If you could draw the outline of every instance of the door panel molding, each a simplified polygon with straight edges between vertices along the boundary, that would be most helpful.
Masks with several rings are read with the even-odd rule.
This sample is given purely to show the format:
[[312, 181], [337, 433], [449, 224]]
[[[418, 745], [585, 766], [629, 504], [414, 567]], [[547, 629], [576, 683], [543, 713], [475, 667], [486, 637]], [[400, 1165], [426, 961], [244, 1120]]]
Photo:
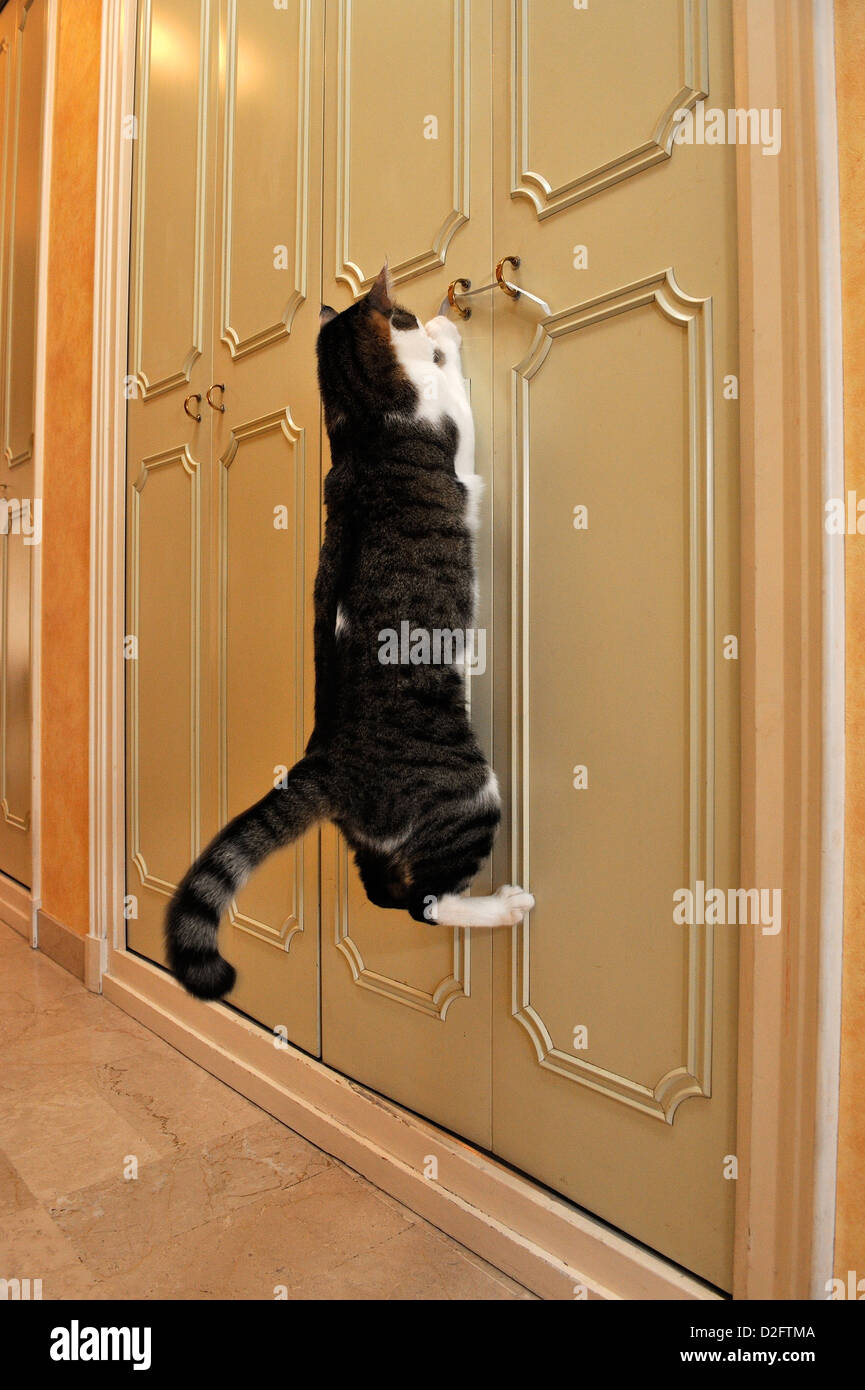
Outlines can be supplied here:
[[[529, 519], [531, 474], [531, 384], [561, 337], [652, 304], [686, 333], [688, 348], [689, 451], [689, 778], [689, 884], [714, 882], [713, 852], [714, 836], [714, 637], [713, 596], [714, 548], [713, 513], [711, 300], [692, 298], [679, 288], [672, 268], [542, 320], [527, 356], [513, 369], [514, 415], [512, 572], [514, 576], [512, 731], [514, 881], [531, 883], [530, 848], [531, 818], [529, 801], [530, 681]], [[672, 1125], [677, 1106], [688, 1097], [711, 1095], [711, 1071], [714, 934], [712, 926], [688, 928], [687, 991], [682, 1020], [687, 1053], [679, 1065], [667, 1071], [652, 1087], [561, 1050], [531, 999], [531, 923], [524, 922], [512, 930], [513, 1014], [531, 1037], [541, 1066]]]
[[[15, 48], [15, 70], [10, 75], [10, 92], [14, 105], [9, 114], [12, 145], [10, 176], [8, 226], [9, 230], [8, 259], [5, 264], [6, 355], [3, 400], [3, 455], [10, 469], [24, 465], [33, 459], [36, 402], [34, 386], [38, 269], [36, 254], [25, 268], [24, 299], [24, 342], [19, 345], [15, 339], [21, 327], [22, 309], [16, 300], [16, 249], [26, 246], [25, 257], [34, 241], [26, 235], [19, 238], [16, 234], [20, 207], [21, 152], [34, 151], [34, 187], [23, 191], [32, 195], [32, 206], [24, 208], [25, 229], [39, 221], [40, 157], [46, 39], [44, 16], [45, 5], [39, 0], [24, 0]], [[22, 131], [22, 95], [33, 97], [33, 92], [25, 93], [24, 68], [31, 60], [31, 35], [36, 43], [35, 61], [38, 65], [38, 98], [33, 109], [23, 113], [30, 123], [29, 130]], [[23, 410], [25, 417], [24, 427], [17, 440], [14, 414]], [[42, 24], [27, 24], [35, 5], [41, 12]], [[17, 372], [23, 372], [23, 383], [17, 380]]]
[[[467, 10], [470, 0], [451, 0], [453, 33], [452, 168], [453, 203], [432, 235], [430, 247], [389, 266], [394, 283], [400, 283], [431, 268], [444, 265], [449, 245], [459, 228], [468, 221], [470, 165], [469, 150], [470, 68], [470, 35]], [[352, 132], [351, 127], [352, 11], [360, 8], [357, 0], [339, 0], [337, 164], [336, 237], [337, 253], [336, 280], [349, 286], [355, 298], [365, 293], [380, 270], [380, 263], [363, 270], [352, 255], [350, 215]]]
[[131, 783], [130, 790], [130, 859], [135, 865], [142, 885], [166, 895], [172, 894], [177, 885], [173, 878], [150, 870], [142, 846], [140, 681], [142, 653], [141, 648], [140, 578], [142, 510], [145, 488], [153, 474], [164, 476], [172, 466], [178, 466], [189, 480], [189, 548], [188, 552], [190, 604], [189, 620], [189, 754], [190, 770], [189, 793], [189, 850], [191, 859], [198, 847], [200, 816], [198, 782], [200, 706], [200, 557], [199, 550], [200, 466], [187, 445], [183, 444], [144, 459], [133, 488], [130, 546], [131, 557], [130, 580], [131, 635], [138, 641], [138, 654], [129, 660], [130, 744]]
[[[31, 829], [31, 809], [29, 805], [16, 812], [13, 807], [8, 782], [8, 753], [10, 733], [8, 725], [9, 696], [7, 686], [9, 667], [10, 599], [9, 568], [13, 535], [27, 568], [26, 588], [32, 592], [32, 547], [25, 545], [22, 537], [0, 531], [0, 653], [0, 747], [0, 810], [6, 823], [25, 833]], [[28, 676], [31, 668], [31, 652], [30, 613], [25, 615], [28, 654], [27, 664]], [[29, 768], [26, 784], [28, 796], [30, 792]], [[24, 747], [29, 751], [29, 739], [25, 736]], [[16, 734], [21, 739], [21, 729]], [[20, 668], [15, 672], [20, 677]]]
[[[173, 247], [191, 242], [192, 255], [189, 282], [191, 293], [188, 327], [189, 345], [185, 352], [180, 340], [175, 347], [180, 364], [172, 369], [167, 361], [148, 370], [145, 365], [148, 348], [145, 336], [145, 300], [159, 292], [155, 285], [147, 286], [151, 269], [158, 284], [159, 270], [151, 265], [146, 232], [148, 201], [149, 100], [153, 38], [153, 8], [160, 0], [142, 0], [141, 40], [138, 60], [140, 97], [137, 135], [139, 170], [138, 186], [142, 191], [135, 209], [137, 244], [142, 250], [131, 270], [130, 370], [146, 400], [189, 382], [194, 365], [202, 354], [204, 333], [204, 262], [206, 227], [206, 154], [209, 135], [208, 126], [209, 83], [208, 52], [211, 0], [197, 0], [199, 15], [198, 83], [195, 134], [195, 175], [192, 208], [192, 231], [187, 238], [179, 231], [169, 241]], [[162, 41], [166, 48], [172, 40], [168, 33]], [[182, 318], [177, 315], [177, 327], [181, 330]]]
[[451, 1004], [457, 998], [470, 996], [471, 930], [453, 928], [453, 966], [451, 974], [441, 979], [432, 990], [425, 990], [370, 968], [366, 965], [360, 945], [351, 935], [349, 920], [349, 888], [351, 877], [347, 846], [340, 836], [337, 861], [335, 944], [348, 963], [354, 982], [361, 987], [444, 1021]]
[[238, 37], [237, 0], [229, 0], [227, 41], [225, 125], [223, 157], [223, 232], [221, 248], [222, 272], [222, 338], [229, 348], [232, 358], [238, 358], [290, 334], [295, 314], [307, 295], [309, 164], [310, 96], [311, 85], [310, 0], [299, 0], [299, 19], [297, 39], [297, 64], [299, 75], [297, 101], [298, 137], [296, 147], [296, 193], [294, 285], [281, 314], [276, 321], [243, 336], [232, 324], [232, 261], [233, 247], [234, 153], [237, 110], [236, 98]]
[[534, 206], [540, 220], [672, 156], [676, 111], [692, 109], [709, 91], [707, 0], [680, 0], [680, 26], [675, 39], [683, 54], [682, 86], [667, 102], [648, 135], [612, 160], [583, 172], [556, 186], [540, 169], [531, 169], [530, 140], [530, 113], [531, 97], [529, 28], [531, 0], [513, 0], [512, 86], [512, 196], [527, 198]]
[[[293, 462], [295, 524], [301, 526], [304, 517], [305, 431], [294, 422], [288, 408], [248, 421], [232, 430], [227, 448], [219, 460], [219, 499], [218, 666], [219, 747], [218, 818], [221, 825], [229, 820], [228, 789], [229, 755], [228, 678], [229, 656], [228, 591], [230, 576], [229, 528], [230, 514], [229, 476], [232, 467], [237, 468], [243, 445], [278, 431], [288, 444]], [[287, 952], [296, 934], [304, 932], [303, 889], [304, 844], [302, 838], [290, 848], [288, 858], [292, 866], [292, 909], [279, 923], [265, 922], [242, 911], [234, 898], [227, 914], [231, 924]], [[296, 534], [295, 543], [294, 669], [298, 676], [299, 705], [302, 709], [305, 586], [304, 579], [303, 546]], [[294, 719], [294, 746], [288, 751], [287, 766], [293, 765], [302, 755], [301, 720]]]

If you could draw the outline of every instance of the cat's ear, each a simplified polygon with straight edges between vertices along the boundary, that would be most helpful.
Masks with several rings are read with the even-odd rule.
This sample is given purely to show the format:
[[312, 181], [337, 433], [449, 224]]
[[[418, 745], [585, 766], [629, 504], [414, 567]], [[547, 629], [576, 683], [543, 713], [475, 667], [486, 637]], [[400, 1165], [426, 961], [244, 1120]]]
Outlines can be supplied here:
[[320, 310], [320, 329], [338, 316], [337, 311], [328, 305], [322, 303]]
[[387, 260], [383, 266], [372, 286], [368, 294], [368, 298], [373, 307], [385, 314], [389, 314], [392, 309], [392, 281]]

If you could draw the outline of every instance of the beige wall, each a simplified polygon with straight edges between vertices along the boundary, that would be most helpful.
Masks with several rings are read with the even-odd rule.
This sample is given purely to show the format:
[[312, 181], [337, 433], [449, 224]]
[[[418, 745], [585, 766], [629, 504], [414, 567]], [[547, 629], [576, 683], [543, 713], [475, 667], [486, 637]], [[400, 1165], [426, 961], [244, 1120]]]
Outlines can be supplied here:
[[[851, 1268], [865, 1279], [865, 537], [848, 538], [846, 556], [847, 627], [846, 646], [847, 673], [846, 832], [843, 1023], [835, 1271], [842, 1279]], [[844, 317], [845, 486], [865, 499], [865, 335], [865, 163], [861, 136], [865, 125], [865, 7], [860, 0], [836, 0], [836, 50], [841, 198]]]
[[61, 0], [51, 188], [48, 309], [47, 389], [43, 502], [42, 790], [42, 905], [45, 912], [82, 935], [88, 931], [88, 697], [89, 507], [93, 272], [101, 0]]

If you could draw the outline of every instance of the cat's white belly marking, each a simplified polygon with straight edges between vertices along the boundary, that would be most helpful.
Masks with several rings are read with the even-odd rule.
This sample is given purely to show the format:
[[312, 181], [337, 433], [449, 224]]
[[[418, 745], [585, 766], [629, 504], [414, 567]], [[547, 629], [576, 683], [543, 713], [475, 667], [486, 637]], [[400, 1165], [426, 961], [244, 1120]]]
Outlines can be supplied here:
[[457, 468], [457, 476], [461, 484], [465, 486], [467, 493], [465, 515], [466, 525], [472, 534], [476, 533], [479, 525], [480, 515], [480, 506], [484, 488], [484, 481], [482, 477], [474, 472], [462, 473]]
[[341, 604], [337, 604], [337, 608], [335, 624], [335, 636], [348, 631], [348, 622]]

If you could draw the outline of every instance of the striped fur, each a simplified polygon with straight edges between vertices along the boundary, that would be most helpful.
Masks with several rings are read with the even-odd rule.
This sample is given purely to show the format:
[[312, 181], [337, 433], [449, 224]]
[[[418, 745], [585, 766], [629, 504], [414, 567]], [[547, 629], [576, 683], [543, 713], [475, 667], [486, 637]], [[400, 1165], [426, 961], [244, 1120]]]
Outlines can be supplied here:
[[189, 991], [203, 998], [218, 998], [233, 987], [235, 971], [217, 952], [218, 920], [256, 865], [321, 819], [333, 819], [351, 846], [367, 895], [378, 907], [406, 909], [418, 922], [457, 926], [511, 926], [534, 904], [530, 894], [510, 885], [488, 898], [460, 897], [490, 852], [501, 816], [498, 786], [468, 721], [463, 667], [453, 664], [382, 663], [381, 633], [410, 628], [464, 633], [474, 625], [475, 592], [474, 537], [479, 493], [473, 474], [473, 428], [460, 365], [458, 331], [443, 317], [421, 326], [416, 317], [392, 302], [386, 269], [365, 297], [340, 314], [323, 307], [318, 344], [319, 379], [333, 462], [325, 487], [327, 521], [315, 589], [315, 726], [304, 759], [291, 771], [285, 789], [272, 792], [225, 827], [187, 874], [169, 906], [166, 926], [170, 964]]
[[275, 850], [293, 841], [329, 811], [320, 765], [316, 758], [304, 758], [289, 772], [284, 786], [274, 790], [228, 823], [203, 852], [181, 882], [170, 903], [166, 919], [166, 937], [170, 967], [190, 993], [204, 999], [217, 998], [229, 992], [235, 983], [235, 969], [218, 953], [217, 937], [220, 918], [256, 866]]

